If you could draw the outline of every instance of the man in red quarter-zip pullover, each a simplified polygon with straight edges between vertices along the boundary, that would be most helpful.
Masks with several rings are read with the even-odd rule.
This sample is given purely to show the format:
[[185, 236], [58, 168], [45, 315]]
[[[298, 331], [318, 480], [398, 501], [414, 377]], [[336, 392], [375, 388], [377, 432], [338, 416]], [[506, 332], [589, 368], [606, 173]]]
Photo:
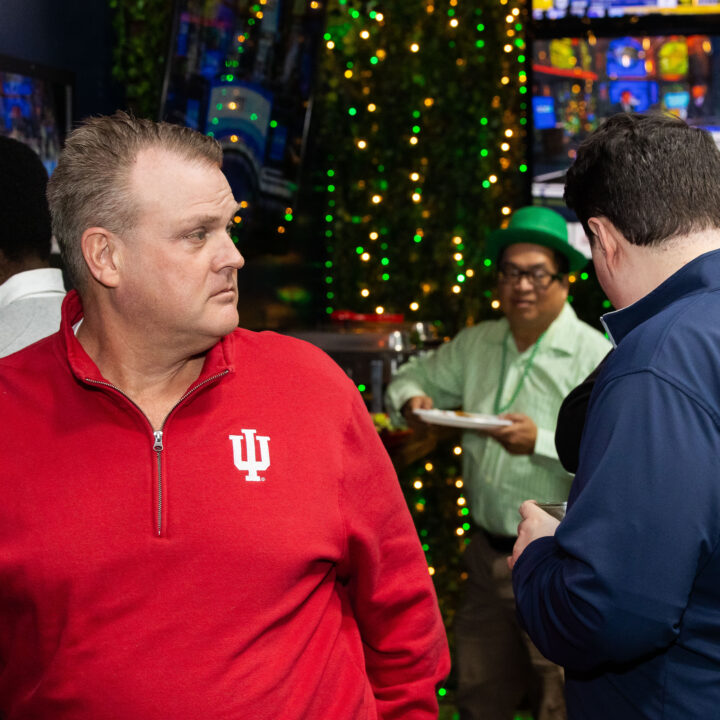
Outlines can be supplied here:
[[70, 135], [48, 190], [55, 233], [77, 290], [66, 297], [60, 332], [0, 361], [0, 713], [5, 720], [198, 720], [423, 720], [437, 717], [436, 686], [448, 673], [447, 645], [426, 563], [392, 468], [353, 384], [328, 357], [310, 345], [274, 334], [237, 330], [237, 271], [244, 263], [227, 232], [238, 205], [220, 168], [221, 150], [215, 141], [191, 130], [117, 114], [89, 120]]

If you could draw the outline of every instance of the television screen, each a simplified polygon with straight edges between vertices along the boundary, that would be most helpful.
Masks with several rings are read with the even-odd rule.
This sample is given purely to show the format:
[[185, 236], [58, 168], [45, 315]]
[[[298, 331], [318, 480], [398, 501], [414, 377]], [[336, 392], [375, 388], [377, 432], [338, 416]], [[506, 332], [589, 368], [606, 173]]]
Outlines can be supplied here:
[[682, 91], [669, 91], [664, 94], [663, 99], [664, 106], [669, 110], [675, 112], [679, 115], [683, 115], [687, 118], [687, 110], [690, 100], [690, 93], [684, 90]]
[[625, 37], [609, 41], [607, 50], [605, 72], [608, 77], [615, 77], [642, 78], [647, 76], [645, 60], [645, 54], [642, 43], [638, 38]]
[[593, 18], [637, 16], [660, 14], [665, 15], [697, 15], [716, 14], [720, 13], [720, 4], [715, 0], [532, 0], [532, 14], [534, 19], [539, 20], [545, 19], [554, 20], [569, 16]]
[[536, 129], [545, 129], [555, 127], [555, 102], [553, 97], [533, 97], [533, 116]]
[[289, 0], [270, 0], [256, 5], [240, 0], [219, 3], [214, 0], [176, 0], [177, 16], [162, 112], [164, 119], [191, 127], [215, 137], [223, 147], [225, 158], [224, 168], [237, 198], [243, 201], [241, 234], [254, 226], [265, 235], [271, 229], [258, 227], [264, 224], [271, 226], [274, 235], [286, 216], [291, 216], [297, 193], [300, 168], [305, 145], [316, 52], [322, 36], [324, 19], [319, 3], [300, 3]]
[[63, 141], [70, 127], [72, 79], [69, 74], [35, 65], [13, 58], [0, 56], [0, 134], [25, 142], [38, 153], [49, 174], [54, 170]]
[[532, 138], [533, 196], [561, 202], [565, 174], [581, 141], [605, 119], [616, 112], [646, 112], [659, 111], [672, 113], [692, 124], [708, 129], [716, 139], [720, 139], [720, 82], [715, 81], [720, 61], [720, 36], [694, 35], [667, 35], [643, 37], [605, 38], [597, 37], [536, 40], [533, 45], [533, 133]]
[[657, 107], [658, 99], [658, 84], [654, 81], [621, 80], [609, 82], [607, 92], [612, 107], [618, 111], [644, 113], [653, 107]]

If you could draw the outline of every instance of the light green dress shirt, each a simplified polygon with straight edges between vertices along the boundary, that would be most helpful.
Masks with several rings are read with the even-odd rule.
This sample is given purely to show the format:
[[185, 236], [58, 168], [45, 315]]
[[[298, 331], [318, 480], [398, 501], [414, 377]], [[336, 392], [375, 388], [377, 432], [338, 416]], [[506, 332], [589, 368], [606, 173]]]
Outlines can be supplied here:
[[[531, 498], [541, 502], [563, 501], [567, 498], [572, 478], [561, 466], [555, 449], [554, 436], [559, 408], [565, 396], [595, 368], [611, 348], [610, 342], [598, 331], [578, 319], [572, 307], [567, 303], [542, 338], [529, 371], [514, 401], [507, 411], [522, 413], [530, 417], [539, 429], [533, 455], [511, 455], [497, 441], [473, 431], [463, 432], [463, 476], [472, 516], [476, 524], [493, 534], [515, 536], [520, 518], [517, 508], [525, 500]], [[500, 379], [504, 341], [510, 330], [507, 319], [503, 318], [464, 329], [453, 340], [422, 356], [414, 357], [400, 368], [387, 389], [386, 403], [394, 422], [401, 421], [399, 411], [407, 400], [416, 395], [429, 395], [438, 409], [462, 409], [468, 412], [494, 413], [494, 402]], [[532, 351], [532, 346], [519, 354], [513, 338], [508, 337], [505, 379], [500, 405], [504, 406], [513, 396]]]

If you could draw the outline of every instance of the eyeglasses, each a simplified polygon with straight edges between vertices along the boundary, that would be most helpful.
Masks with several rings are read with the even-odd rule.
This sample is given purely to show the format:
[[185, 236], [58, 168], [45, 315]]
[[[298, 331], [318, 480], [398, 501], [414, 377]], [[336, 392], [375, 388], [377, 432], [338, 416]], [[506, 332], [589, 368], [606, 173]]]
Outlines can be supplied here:
[[505, 263], [498, 268], [498, 282], [503, 283], [518, 284], [523, 277], [526, 277], [535, 288], [543, 290], [548, 289], [552, 282], [563, 278], [561, 273], [553, 274], [541, 267], [535, 267], [525, 270], [511, 263]]

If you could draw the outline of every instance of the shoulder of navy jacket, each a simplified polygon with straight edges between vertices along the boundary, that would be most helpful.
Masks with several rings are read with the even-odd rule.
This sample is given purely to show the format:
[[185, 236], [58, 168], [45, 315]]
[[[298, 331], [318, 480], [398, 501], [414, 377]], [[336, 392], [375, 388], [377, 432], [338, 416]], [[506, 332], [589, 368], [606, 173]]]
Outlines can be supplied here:
[[713, 250], [698, 256], [680, 268], [650, 292], [630, 305], [616, 311], [603, 315], [603, 321], [617, 343], [633, 329], [682, 298], [699, 293], [720, 290], [720, 250]]

